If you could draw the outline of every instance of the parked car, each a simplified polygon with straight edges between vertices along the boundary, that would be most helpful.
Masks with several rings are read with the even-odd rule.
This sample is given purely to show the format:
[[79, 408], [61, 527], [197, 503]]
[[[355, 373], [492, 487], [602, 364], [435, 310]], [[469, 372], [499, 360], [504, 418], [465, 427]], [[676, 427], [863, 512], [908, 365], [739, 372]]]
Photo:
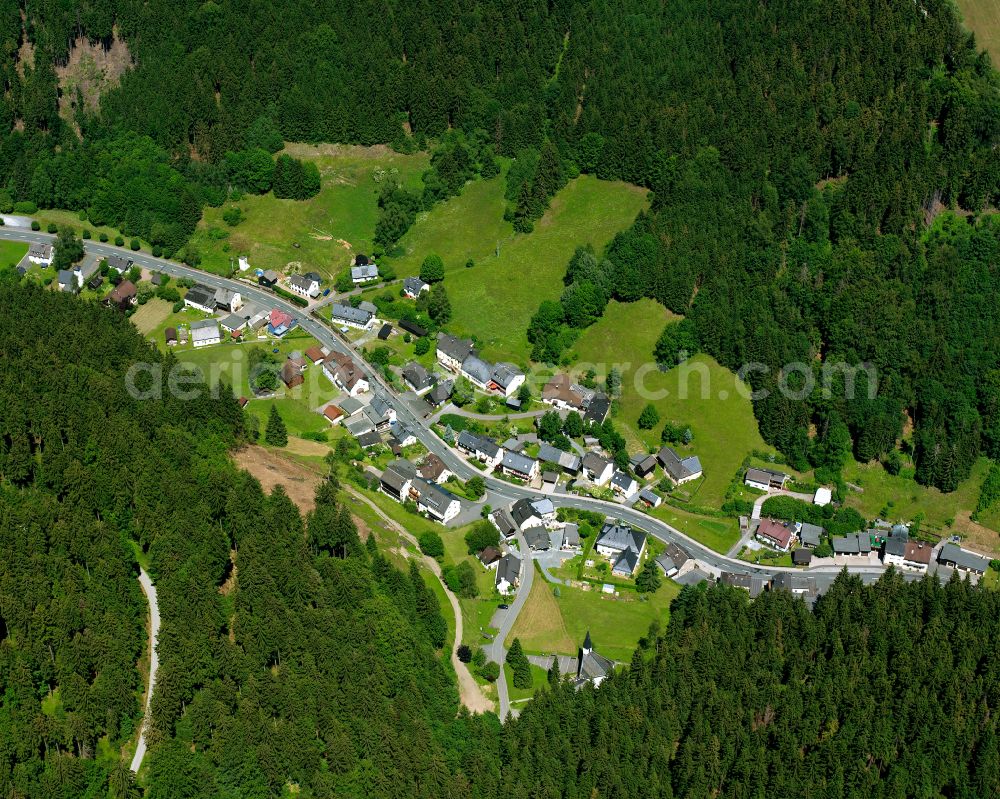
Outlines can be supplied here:
[[498, 606], [498, 608], [502, 610], [506, 610], [509, 609], [509, 604], [505, 603], [503, 603]]
[[330, 294], [331, 289], [327, 288], [328, 289], [324, 290], [322, 296], [326, 297], [327, 296]]

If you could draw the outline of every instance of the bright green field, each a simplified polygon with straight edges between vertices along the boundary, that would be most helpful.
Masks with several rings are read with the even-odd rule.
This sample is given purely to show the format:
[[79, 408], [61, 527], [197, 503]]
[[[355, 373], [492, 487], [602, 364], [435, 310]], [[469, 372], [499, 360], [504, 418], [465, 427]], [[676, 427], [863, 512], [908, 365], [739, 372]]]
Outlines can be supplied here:
[[0, 266], [5, 266], [9, 265], [16, 266], [19, 261], [26, 255], [28, 248], [27, 244], [14, 241], [0, 241]]
[[[526, 364], [531, 350], [526, 337], [527, 324], [543, 299], [558, 299], [566, 266], [576, 247], [590, 242], [598, 251], [619, 231], [628, 227], [647, 202], [647, 192], [625, 183], [600, 181], [590, 176], [580, 176], [559, 192], [531, 234], [512, 236], [509, 225], [502, 222], [504, 185], [501, 178], [468, 185], [460, 196], [436, 207], [405, 236], [402, 243], [409, 253], [397, 262], [399, 275], [416, 273], [426, 253], [436, 252], [444, 258], [447, 271], [445, 283], [455, 315], [447, 328], [457, 335], [476, 335], [485, 358]], [[506, 234], [507, 240], [495, 256], [496, 240]], [[473, 269], [463, 266], [470, 256], [477, 262]]]
[[650, 515], [663, 521], [706, 546], [720, 553], [726, 553], [740, 538], [738, 520], [733, 518], [721, 518], [707, 517], [687, 512], [663, 503], [659, 508], [651, 511]]
[[[700, 355], [665, 373], [659, 371], [653, 362], [653, 347], [670, 313], [649, 299], [629, 304], [611, 302], [603, 318], [582, 334], [574, 349], [581, 369], [592, 366], [602, 378], [613, 364], [624, 376], [619, 415], [614, 419], [634, 449], [659, 448], [663, 420], [688, 423], [693, 431], [693, 441], [688, 451], [699, 456], [706, 476], [692, 499], [695, 505], [719, 507], [724, 499], [726, 490], [745, 457], [754, 449], [771, 450], [760, 436], [750, 400], [738, 392], [736, 376], [709, 357]], [[652, 402], [659, 412], [661, 422], [654, 430], [639, 431], [636, 422], [646, 402]]]
[[509, 697], [512, 702], [518, 702], [532, 698], [537, 691], [548, 684], [548, 676], [546, 671], [540, 667], [530, 663], [530, 667], [532, 678], [532, 687], [528, 689], [524, 689], [515, 687], [513, 681], [513, 671], [509, 665], [505, 664], [503, 665], [508, 687]]
[[[421, 174], [429, 167], [429, 154], [400, 155], [384, 147], [289, 144], [284, 152], [316, 163], [321, 173], [322, 185], [319, 195], [306, 201], [276, 199], [273, 195], [245, 195], [238, 203], [227, 203], [219, 208], [206, 208], [195, 237], [204, 268], [223, 273], [229, 272], [231, 258], [247, 254], [252, 268], [298, 271], [313, 270], [332, 277], [349, 264], [353, 253], [372, 253], [372, 240], [378, 215], [377, 198], [380, 183], [375, 181], [380, 171], [395, 172], [402, 183], [411, 188], [421, 187]], [[247, 218], [232, 229], [221, 219], [225, 209], [238, 204]], [[212, 229], [230, 234], [226, 239], [215, 239], [208, 232]]]
[[956, 4], [960, 10], [965, 26], [975, 34], [978, 49], [987, 49], [990, 53], [995, 65], [1000, 59], [1000, 0], [956, 0]]

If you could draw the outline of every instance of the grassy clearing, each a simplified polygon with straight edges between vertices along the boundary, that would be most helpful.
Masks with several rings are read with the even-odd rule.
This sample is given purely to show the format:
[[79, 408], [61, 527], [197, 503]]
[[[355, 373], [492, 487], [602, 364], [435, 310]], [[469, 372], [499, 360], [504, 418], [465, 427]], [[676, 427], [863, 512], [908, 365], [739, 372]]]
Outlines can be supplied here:
[[[562, 291], [562, 276], [575, 247], [590, 242], [599, 251], [617, 232], [627, 227], [647, 202], [647, 192], [622, 182], [606, 182], [582, 175], [559, 192], [532, 234], [515, 236], [501, 246], [499, 257], [495, 256], [496, 237], [506, 229], [498, 223], [486, 223], [483, 231], [461, 223], [463, 219], [485, 220], [498, 209], [502, 215], [502, 183], [499, 179], [480, 185], [468, 185], [462, 195], [433, 210], [408, 233], [403, 243], [410, 251], [397, 265], [399, 275], [415, 273], [427, 252], [419, 250], [417, 244], [443, 249], [447, 272], [445, 283], [455, 313], [448, 329], [459, 335], [476, 335], [485, 358], [527, 363], [530, 348], [526, 338], [527, 324], [543, 299], [556, 299]], [[470, 257], [476, 260], [474, 268], [465, 268], [464, 263]]]
[[666, 522], [685, 534], [717, 552], [726, 553], [739, 539], [740, 533], [737, 519], [706, 517], [684, 511], [669, 505], [664, 504], [652, 511], [651, 515]]
[[40, 222], [43, 232], [47, 229], [48, 224], [54, 224], [60, 227], [71, 227], [78, 236], [82, 234], [82, 230], [86, 228], [90, 230], [94, 241], [98, 241], [100, 233], [104, 233], [109, 237], [109, 242], [113, 243], [116, 236], [122, 235], [126, 242], [127, 247], [132, 237], [125, 237], [116, 229], [106, 226], [96, 226], [79, 218], [79, 212], [54, 209], [41, 209], [31, 217]]
[[[632, 449], [651, 450], [659, 447], [663, 420], [687, 423], [694, 435], [689, 451], [699, 456], [704, 469], [705, 478], [692, 497], [693, 504], [718, 507], [724, 499], [726, 490], [745, 457], [755, 450], [771, 450], [761, 438], [750, 400], [740, 393], [737, 377], [708, 356], [699, 355], [665, 373], [656, 369], [652, 355], [655, 342], [670, 314], [650, 299], [631, 304], [611, 303], [602, 319], [582, 334], [574, 349], [581, 369], [593, 368], [602, 379], [613, 365], [623, 374], [623, 387], [616, 421]], [[657, 408], [662, 423], [652, 430], [639, 430], [636, 422], [643, 408], [649, 401]]]
[[509, 697], [512, 702], [517, 702], [531, 699], [537, 691], [548, 684], [548, 676], [546, 671], [540, 667], [530, 663], [532, 680], [532, 684], [531, 688], [525, 689], [515, 687], [513, 681], [513, 671], [509, 665], [504, 664], [504, 670], [507, 682]]
[[640, 638], [647, 633], [649, 625], [653, 620], [666, 621], [670, 602], [679, 592], [679, 586], [666, 580], [659, 590], [648, 599], [627, 590], [618, 597], [603, 594], [598, 590], [558, 585], [560, 597], [554, 595], [555, 586], [547, 583], [537, 573], [529, 597], [508, 640], [518, 637], [526, 651], [534, 653], [575, 654], [589, 629], [598, 652], [616, 660], [628, 661]]
[[[203, 260], [202, 267], [221, 274], [230, 272], [230, 259], [247, 254], [253, 268], [272, 269], [279, 271], [316, 271], [331, 278], [348, 265], [353, 253], [371, 253], [378, 214], [377, 197], [380, 184], [375, 179], [380, 172], [395, 173], [404, 185], [416, 189], [421, 186], [421, 175], [429, 166], [429, 154], [400, 155], [384, 147], [364, 147], [337, 145], [312, 146], [296, 144], [288, 146], [285, 151], [299, 158], [315, 161], [321, 173], [322, 187], [318, 195], [306, 201], [283, 200], [267, 195], [249, 195], [218, 208], [206, 208], [194, 238]], [[221, 219], [225, 210], [235, 204], [242, 209], [246, 219], [233, 229]]]
[[0, 266], [16, 266], [27, 253], [29, 245], [14, 241], [0, 241]]
[[171, 315], [173, 304], [165, 300], [153, 298], [138, 308], [131, 317], [131, 321], [141, 334], [146, 335], [162, 326]]
[[987, 49], [995, 63], [1000, 59], [1000, 0], [956, 0], [956, 4], [960, 10], [965, 26], [975, 34], [978, 47]]

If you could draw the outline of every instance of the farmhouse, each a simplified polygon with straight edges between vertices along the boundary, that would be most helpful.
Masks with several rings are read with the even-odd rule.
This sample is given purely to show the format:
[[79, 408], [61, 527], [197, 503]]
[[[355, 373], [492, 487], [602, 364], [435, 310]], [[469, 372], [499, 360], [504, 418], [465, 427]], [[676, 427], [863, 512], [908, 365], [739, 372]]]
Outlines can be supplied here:
[[593, 392], [574, 384], [568, 375], [560, 373], [553, 376], [544, 387], [542, 391], [542, 401], [562, 410], [575, 410], [579, 412], [585, 411], [587, 403], [593, 396]]
[[419, 510], [445, 525], [461, 512], [461, 504], [456, 497], [436, 484], [428, 482], [416, 476], [412, 481], [411, 498], [415, 499]]
[[473, 353], [466, 357], [461, 366], [461, 372], [472, 384], [481, 389], [485, 390], [490, 379], [491, 366], [486, 362]]
[[416, 476], [416, 471], [413, 464], [406, 460], [400, 459], [389, 464], [382, 473], [379, 486], [380, 490], [400, 502], [406, 501], [409, 497], [412, 482]]
[[258, 283], [265, 287], [272, 287], [278, 283], [280, 276], [275, 270], [267, 270], [258, 276]]
[[473, 342], [469, 339], [462, 339], [451, 336], [445, 333], [439, 333], [437, 342], [436, 355], [438, 362], [453, 372], [460, 372], [463, 363], [473, 352]]
[[58, 287], [60, 291], [65, 292], [76, 293], [78, 286], [78, 282], [74, 273], [69, 270], [59, 270], [57, 277]]
[[310, 277], [296, 274], [289, 277], [288, 282], [288, 287], [293, 293], [306, 298], [314, 298], [319, 296], [319, 281]]
[[403, 296], [413, 299], [417, 297], [423, 292], [429, 290], [430, 286], [418, 277], [406, 277], [403, 281]]
[[624, 471], [618, 470], [613, 475], [610, 482], [612, 490], [626, 497], [630, 496], [638, 490], [638, 485], [636, 480], [631, 475]]
[[588, 403], [586, 412], [584, 415], [584, 423], [603, 424], [611, 407], [611, 401], [609, 397], [603, 393], [597, 392]]
[[448, 400], [451, 396], [454, 384], [452, 380], [438, 381], [424, 396], [424, 400], [433, 408], [437, 408]]
[[214, 313], [215, 309], [215, 292], [203, 285], [197, 284], [189, 289], [184, 298], [184, 302], [185, 306], [194, 308], [205, 313]]
[[367, 330], [371, 328], [372, 322], [374, 317], [371, 312], [340, 303], [336, 303], [331, 306], [331, 321], [336, 325], [345, 325], [359, 329]]
[[488, 546], [478, 553], [478, 558], [485, 568], [490, 569], [497, 569], [499, 565], [502, 555], [501, 551], [495, 546]]
[[502, 362], [494, 365], [490, 373], [489, 379], [486, 385], [487, 389], [500, 393], [507, 397], [514, 395], [525, 381], [525, 374], [513, 364]]
[[194, 321], [191, 325], [191, 334], [192, 344], [195, 348], [221, 343], [221, 334], [218, 324], [213, 320]]
[[695, 454], [682, 459], [674, 449], [665, 445], [657, 454], [657, 459], [661, 465], [666, 476], [677, 486], [700, 478], [703, 472], [700, 460]]
[[744, 482], [748, 486], [764, 491], [782, 490], [786, 482], [790, 479], [788, 475], [783, 473], [767, 469], [755, 468], [749, 468], [746, 473]]
[[53, 244], [34, 243], [30, 245], [27, 256], [29, 262], [46, 267], [51, 265], [53, 258]]

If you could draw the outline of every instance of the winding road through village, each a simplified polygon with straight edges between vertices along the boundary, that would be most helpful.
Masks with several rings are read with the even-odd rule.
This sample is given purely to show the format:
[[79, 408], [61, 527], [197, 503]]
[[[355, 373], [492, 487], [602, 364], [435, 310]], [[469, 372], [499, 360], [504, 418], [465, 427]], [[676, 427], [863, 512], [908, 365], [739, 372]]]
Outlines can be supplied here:
[[[384, 398], [396, 411], [398, 421], [410, 428], [421, 443], [431, 452], [435, 453], [459, 479], [466, 480], [474, 475], [483, 476], [482, 471], [468, 463], [457, 451], [450, 447], [433, 432], [425, 415], [415, 413], [407, 401], [388, 386], [382, 374], [372, 368], [330, 325], [248, 279], [226, 278], [144, 253], [86, 240], [84, 244], [86, 252], [98, 256], [123, 255], [140, 267], [161, 272], [176, 278], [190, 278], [209, 287], [238, 290], [244, 298], [264, 306], [281, 309], [299, 320], [299, 327], [318, 340], [322, 346], [349, 356], [367, 377], [375, 392]], [[783, 571], [805, 573], [832, 581], [842, 568], [872, 580], [884, 571], [883, 567], [874, 565], [842, 566], [820, 566], [803, 570], [789, 567], [761, 567], [718, 553], [666, 523], [643, 512], [615, 503], [577, 495], [558, 495], [558, 504], [565, 507], [609, 514], [642, 530], [664, 542], [680, 545], [691, 556], [712, 569], [768, 577]], [[496, 509], [523, 497], [556, 497], [528, 487], [515, 485], [491, 476], [485, 476], [488, 492], [484, 500]], [[528, 595], [533, 575], [531, 559], [526, 556], [520, 588], [503, 625], [509, 629], [500, 631], [489, 650], [493, 659], [503, 665], [503, 643]], [[0, 239], [33, 243], [53, 243], [55, 235], [8, 226], [0, 229]], [[502, 670], [498, 685], [500, 719], [506, 719], [509, 712], [506, 683]], [[522, 539], [521, 553], [529, 552]], [[460, 609], [454, 609], [461, 625]], [[139, 742], [144, 750], [144, 738]]]

